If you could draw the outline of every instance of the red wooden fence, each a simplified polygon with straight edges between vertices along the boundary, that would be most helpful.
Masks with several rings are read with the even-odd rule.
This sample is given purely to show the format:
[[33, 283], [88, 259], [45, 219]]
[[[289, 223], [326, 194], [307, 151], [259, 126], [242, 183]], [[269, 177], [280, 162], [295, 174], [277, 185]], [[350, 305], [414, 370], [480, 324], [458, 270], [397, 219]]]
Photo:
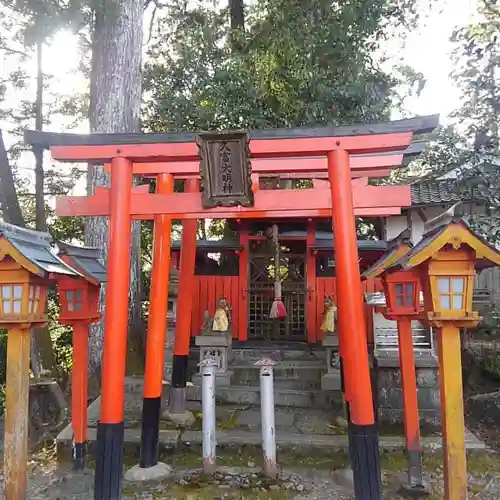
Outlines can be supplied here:
[[[195, 292], [193, 296], [192, 329], [194, 335], [199, 335], [203, 324], [205, 310], [211, 316], [215, 313], [218, 299], [222, 296], [226, 297], [231, 307], [233, 330], [233, 338], [242, 340], [246, 340], [246, 331], [241, 333], [239, 326], [240, 307], [247, 307], [242, 300], [240, 290], [238, 276], [206, 276], [195, 276], [196, 284]], [[308, 335], [309, 339], [313, 338], [317, 341], [321, 340], [322, 333], [320, 327], [324, 310], [324, 300], [326, 295], [332, 295], [336, 301], [335, 278], [317, 277], [314, 294], [315, 300], [315, 316], [312, 322], [308, 322], [310, 328], [314, 329], [315, 335]], [[367, 334], [369, 343], [373, 340], [372, 306], [365, 306]], [[363, 292], [371, 292], [382, 291], [382, 286], [379, 279], [363, 281]]]
[[[204, 321], [204, 314], [207, 310], [211, 318], [214, 313], [217, 306], [217, 301], [223, 296], [227, 299], [231, 309], [233, 329], [233, 338], [238, 338], [238, 331], [239, 309], [241, 306], [239, 287], [239, 276], [202, 276], [195, 276], [195, 292], [193, 296], [192, 325], [192, 331], [195, 335], [199, 335]], [[181, 288], [178, 292], [182, 293]]]

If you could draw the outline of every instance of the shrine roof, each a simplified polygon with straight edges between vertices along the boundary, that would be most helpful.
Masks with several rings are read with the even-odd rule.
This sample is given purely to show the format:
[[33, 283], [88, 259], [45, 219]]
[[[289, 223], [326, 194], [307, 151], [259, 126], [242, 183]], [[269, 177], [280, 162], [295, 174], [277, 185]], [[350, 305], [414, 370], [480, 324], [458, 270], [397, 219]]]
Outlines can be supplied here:
[[[226, 238], [228, 239], [214, 240], [197, 240], [196, 245], [197, 250], [201, 250], [210, 251], [216, 252], [224, 250], [239, 250], [243, 249], [238, 240], [233, 238]], [[180, 250], [182, 245], [182, 240], [173, 240], [171, 243], [171, 250]]]
[[[379, 251], [385, 251], [387, 248], [387, 242], [383, 240], [358, 240], [357, 243], [358, 249], [361, 251], [368, 251], [372, 250]], [[327, 238], [317, 239], [315, 244], [310, 247], [314, 250], [334, 250], [333, 236], [332, 238]]]
[[68, 256], [76, 269], [84, 275], [90, 281], [96, 283], [102, 283], [107, 281], [107, 276], [106, 269], [99, 260], [100, 252], [98, 248], [88, 247], [80, 247], [68, 244], [68, 243], [58, 241], [59, 255]]
[[[230, 238], [219, 240], [197, 240], [197, 250], [216, 252], [226, 250], [242, 250], [243, 248], [237, 239]], [[318, 232], [316, 236], [316, 243], [309, 248], [316, 250], [333, 250], [333, 237], [331, 233], [323, 232]], [[358, 249], [368, 251], [372, 250], [379, 251], [385, 251], [388, 247], [388, 242], [381, 240], [358, 240]], [[306, 231], [297, 230], [293, 231], [286, 231], [278, 234], [282, 238], [291, 237], [295, 238], [306, 237]], [[173, 240], [171, 244], [171, 249], [176, 251], [181, 249], [182, 244], [182, 240]]]
[[61, 259], [56, 254], [51, 245], [53, 241], [50, 234], [19, 227], [2, 221], [0, 221], [0, 236], [6, 239], [31, 265], [28, 270], [40, 276], [44, 277], [48, 274], [56, 274], [72, 276], [76, 277], [81, 275], [69, 266]]

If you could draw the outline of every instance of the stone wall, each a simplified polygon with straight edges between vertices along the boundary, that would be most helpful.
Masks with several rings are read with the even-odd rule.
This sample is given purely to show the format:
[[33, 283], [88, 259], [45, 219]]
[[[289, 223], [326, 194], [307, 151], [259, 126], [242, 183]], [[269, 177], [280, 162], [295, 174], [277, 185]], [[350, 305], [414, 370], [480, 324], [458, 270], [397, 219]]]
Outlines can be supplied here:
[[[375, 358], [374, 367], [374, 389], [380, 425], [399, 425], [403, 423], [403, 404], [401, 382], [401, 375], [397, 356], [384, 356]], [[428, 356], [421, 356], [416, 358], [416, 364], [420, 421], [422, 427], [432, 428], [440, 426], [440, 395], [437, 359], [430, 353]]]

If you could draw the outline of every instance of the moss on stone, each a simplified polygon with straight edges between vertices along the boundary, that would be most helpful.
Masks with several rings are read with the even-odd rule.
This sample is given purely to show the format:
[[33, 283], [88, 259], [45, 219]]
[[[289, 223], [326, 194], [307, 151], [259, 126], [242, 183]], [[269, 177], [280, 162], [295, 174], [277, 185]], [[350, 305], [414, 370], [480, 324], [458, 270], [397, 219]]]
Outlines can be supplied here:
[[229, 430], [234, 429], [239, 426], [238, 425], [238, 412], [239, 411], [235, 410], [230, 413], [230, 414], [228, 418], [221, 420], [220, 419], [217, 423], [217, 428], [221, 430]]

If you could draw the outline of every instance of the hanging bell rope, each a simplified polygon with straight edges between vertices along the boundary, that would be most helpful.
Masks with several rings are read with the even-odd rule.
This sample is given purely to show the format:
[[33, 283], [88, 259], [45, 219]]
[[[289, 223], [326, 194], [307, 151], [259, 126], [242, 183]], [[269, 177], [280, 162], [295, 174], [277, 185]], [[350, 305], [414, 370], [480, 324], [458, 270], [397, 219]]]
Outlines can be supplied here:
[[280, 279], [280, 247], [278, 235], [278, 227], [275, 223], [272, 228], [272, 240], [274, 244], [275, 248], [275, 277], [274, 296], [274, 300], [270, 312], [269, 317], [272, 319], [280, 319], [285, 318], [287, 314], [286, 309], [282, 301], [282, 287]]

